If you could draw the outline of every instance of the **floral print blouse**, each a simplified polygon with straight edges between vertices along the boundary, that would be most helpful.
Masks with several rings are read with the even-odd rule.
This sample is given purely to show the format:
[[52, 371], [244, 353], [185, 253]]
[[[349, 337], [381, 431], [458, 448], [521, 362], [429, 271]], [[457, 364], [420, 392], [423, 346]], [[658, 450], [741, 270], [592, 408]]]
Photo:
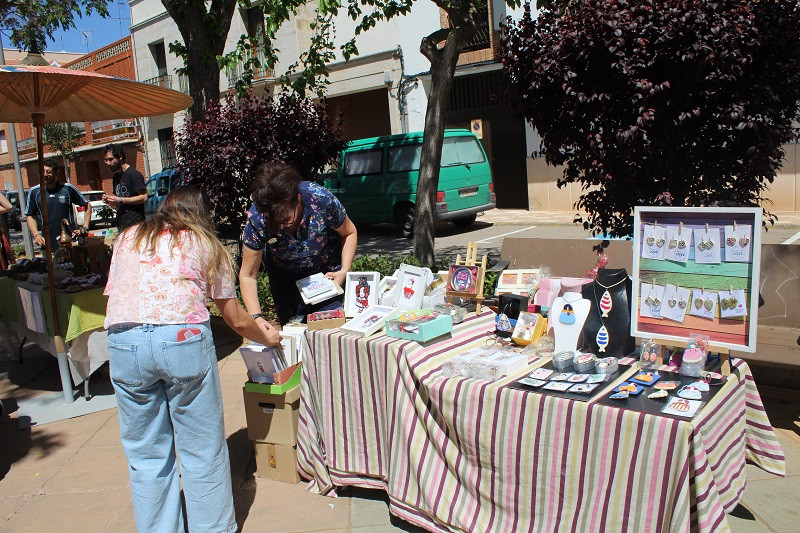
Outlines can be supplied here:
[[134, 227], [120, 235], [116, 241], [104, 295], [109, 296], [106, 318], [104, 324], [106, 328], [119, 323], [164, 324], [192, 324], [203, 323], [209, 319], [209, 313], [206, 306], [207, 298], [224, 299], [236, 297], [233, 271], [225, 264], [221, 265], [216, 282], [209, 284], [205, 271], [204, 261], [208, 254], [204, 252], [201, 241], [188, 231], [183, 232], [177, 242], [173, 242], [169, 233], [165, 232], [159, 236], [154, 254], [136, 251], [133, 247]]
[[345, 222], [346, 212], [339, 200], [330, 191], [312, 182], [302, 181], [299, 187], [303, 209], [302, 219], [295, 236], [281, 230], [277, 235], [271, 234], [262, 215], [254, 204], [250, 207], [242, 236], [242, 243], [253, 250], [265, 250], [265, 258], [268, 267], [276, 267], [283, 271], [308, 275], [319, 272], [335, 271], [341, 267], [341, 238], [335, 230]]

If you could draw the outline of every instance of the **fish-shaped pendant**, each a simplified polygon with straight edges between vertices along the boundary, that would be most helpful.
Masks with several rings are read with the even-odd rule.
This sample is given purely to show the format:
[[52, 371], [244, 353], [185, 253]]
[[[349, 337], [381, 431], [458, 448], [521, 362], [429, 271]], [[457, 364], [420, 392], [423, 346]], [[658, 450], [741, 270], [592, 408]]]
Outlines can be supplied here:
[[606, 328], [603, 324], [596, 335], [596, 342], [598, 346], [600, 352], [605, 352], [605, 348], [609, 343], [609, 335]]
[[606, 290], [603, 295], [600, 301], [599, 305], [602, 312], [602, 317], [609, 317], [608, 313], [611, 311], [613, 304], [612, 298], [608, 290]]

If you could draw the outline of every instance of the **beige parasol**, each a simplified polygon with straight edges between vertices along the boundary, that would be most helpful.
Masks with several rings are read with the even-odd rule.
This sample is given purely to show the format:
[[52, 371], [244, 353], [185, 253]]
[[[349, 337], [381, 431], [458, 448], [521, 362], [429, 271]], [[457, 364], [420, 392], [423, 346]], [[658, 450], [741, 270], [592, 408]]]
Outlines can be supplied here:
[[[31, 66], [0, 66], [0, 122], [25, 123], [32, 122], [35, 128], [39, 171], [39, 177], [43, 176], [43, 150], [41, 128], [46, 123], [83, 122], [162, 115], [184, 110], [193, 104], [192, 98], [177, 91], [126, 79], [88, 72], [60, 68]], [[49, 234], [49, 224], [46, 201], [42, 201], [42, 218], [50, 292], [56, 343], [60, 345], [60, 327], [53, 288], [52, 245]]]

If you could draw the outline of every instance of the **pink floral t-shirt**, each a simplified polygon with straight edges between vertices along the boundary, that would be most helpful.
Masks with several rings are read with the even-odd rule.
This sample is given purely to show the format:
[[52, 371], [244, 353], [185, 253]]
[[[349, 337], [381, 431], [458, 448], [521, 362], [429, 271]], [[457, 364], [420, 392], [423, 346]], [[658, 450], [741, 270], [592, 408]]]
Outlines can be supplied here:
[[199, 239], [187, 230], [174, 243], [167, 231], [158, 237], [155, 253], [151, 255], [145, 251], [139, 252], [133, 248], [134, 227], [120, 235], [115, 244], [107, 283], [104, 294], [109, 296], [106, 317], [104, 324], [106, 328], [119, 323], [164, 324], [191, 324], [202, 323], [210, 319], [206, 304], [207, 298], [224, 299], [236, 297], [233, 273], [227, 265], [220, 265], [220, 270], [213, 285], [209, 285], [205, 272], [204, 261], [206, 254]]

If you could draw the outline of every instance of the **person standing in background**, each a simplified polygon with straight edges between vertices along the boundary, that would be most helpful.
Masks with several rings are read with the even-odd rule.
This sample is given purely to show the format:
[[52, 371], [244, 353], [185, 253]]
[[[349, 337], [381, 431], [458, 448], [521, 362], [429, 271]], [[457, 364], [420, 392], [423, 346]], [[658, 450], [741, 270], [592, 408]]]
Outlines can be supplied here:
[[[72, 205], [85, 206], [89, 203], [73, 185], [60, 182], [57, 175], [59, 167], [58, 162], [53, 159], [48, 159], [43, 164], [44, 174], [42, 180], [45, 184], [47, 203], [49, 232], [52, 250], [57, 250], [61, 232], [62, 220], [67, 219], [72, 228], [75, 224]], [[45, 239], [40, 230], [43, 231], [41, 185], [35, 185], [28, 191], [26, 213], [28, 226], [35, 243], [41, 247], [45, 247]], [[84, 216], [82, 231], [87, 233], [91, 220], [91, 209], [87, 209]], [[72, 235], [77, 235], [82, 229], [74, 229]]]
[[140, 172], [126, 162], [126, 156], [123, 147], [115, 144], [109, 144], [106, 148], [104, 158], [105, 163], [113, 173], [113, 194], [104, 193], [102, 200], [117, 211], [116, 223], [118, 232], [145, 220], [145, 203], [147, 199], [147, 194], [144, 177]]

